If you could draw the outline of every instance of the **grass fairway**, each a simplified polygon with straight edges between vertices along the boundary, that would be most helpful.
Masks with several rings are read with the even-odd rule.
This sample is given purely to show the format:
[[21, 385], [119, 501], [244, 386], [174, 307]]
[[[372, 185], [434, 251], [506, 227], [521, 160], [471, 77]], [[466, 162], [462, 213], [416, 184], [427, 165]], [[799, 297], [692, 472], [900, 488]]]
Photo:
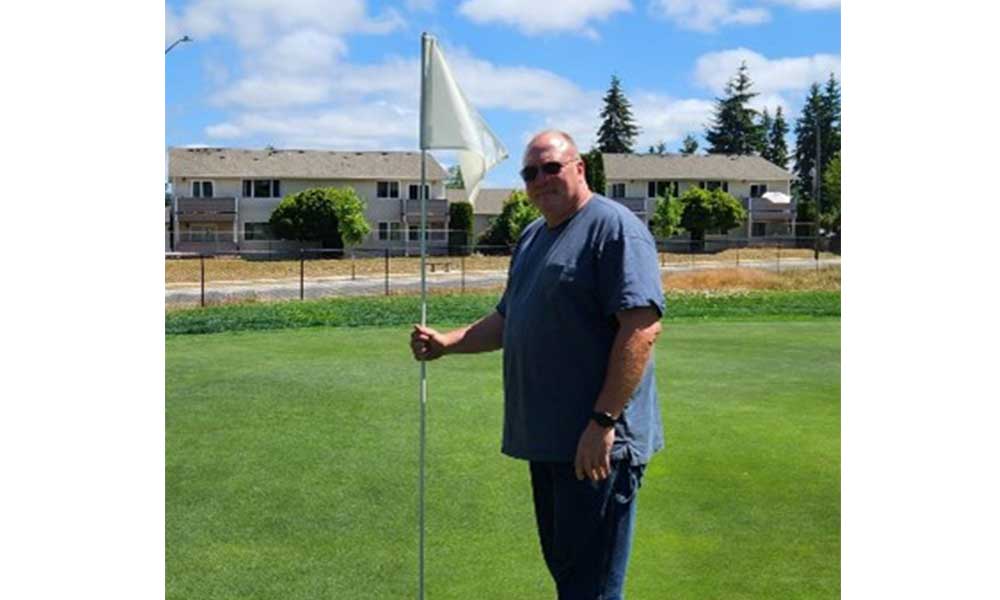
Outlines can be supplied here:
[[[405, 327], [313, 328], [167, 337], [166, 546], [168, 598], [399, 599], [417, 596], [418, 365], [408, 356]], [[639, 500], [639, 521], [627, 590], [630, 600], [688, 599], [839, 598], [840, 588], [840, 320], [832, 318], [790, 321], [666, 322], [657, 349], [657, 371], [669, 448], [650, 463]], [[551, 599], [555, 594], [540, 556], [533, 522], [527, 465], [499, 454], [502, 405], [500, 353], [450, 357], [429, 366], [426, 593], [430, 599]]]

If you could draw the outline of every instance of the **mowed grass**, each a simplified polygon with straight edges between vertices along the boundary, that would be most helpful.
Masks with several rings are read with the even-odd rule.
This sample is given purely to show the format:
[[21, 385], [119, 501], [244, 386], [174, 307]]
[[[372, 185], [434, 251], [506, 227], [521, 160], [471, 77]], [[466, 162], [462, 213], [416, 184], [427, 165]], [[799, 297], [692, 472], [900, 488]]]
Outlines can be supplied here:
[[[407, 354], [407, 327], [314, 328], [167, 337], [166, 458], [167, 598], [350, 598], [397, 599], [417, 596], [419, 367]], [[788, 321], [667, 321], [657, 347], [657, 373], [669, 448], [650, 463], [639, 499], [638, 527], [627, 589], [629, 599], [838, 598], [839, 594], [840, 521], [839, 318]], [[501, 355], [452, 356], [429, 365], [426, 590], [428, 599], [551, 599], [555, 595], [537, 547], [526, 464], [499, 454], [502, 412]]]

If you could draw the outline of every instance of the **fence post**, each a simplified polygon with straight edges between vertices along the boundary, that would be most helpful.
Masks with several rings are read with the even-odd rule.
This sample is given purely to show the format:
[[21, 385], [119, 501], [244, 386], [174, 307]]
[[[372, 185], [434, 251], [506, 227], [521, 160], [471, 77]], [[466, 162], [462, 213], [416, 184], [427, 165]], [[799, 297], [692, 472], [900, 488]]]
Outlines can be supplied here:
[[389, 265], [390, 253], [389, 248], [385, 248], [385, 295], [388, 296], [389, 294]]
[[737, 247], [736, 258], [736, 267], [739, 268], [740, 264], [740, 249], [741, 248]]
[[465, 272], [466, 274], [465, 265], [465, 258], [464, 254], [461, 258], [461, 293], [465, 294]]
[[304, 300], [304, 249], [300, 247], [300, 300]]
[[356, 259], [354, 251], [352, 249], [351, 258], [351, 279], [352, 281], [356, 280], [356, 276], [355, 263]]
[[205, 307], [205, 272], [204, 255], [199, 253], [200, 263], [200, 280], [201, 296], [200, 303], [201, 307]]
[[780, 263], [781, 255], [781, 248], [780, 243], [777, 247], [777, 273], [781, 274], [781, 267]]

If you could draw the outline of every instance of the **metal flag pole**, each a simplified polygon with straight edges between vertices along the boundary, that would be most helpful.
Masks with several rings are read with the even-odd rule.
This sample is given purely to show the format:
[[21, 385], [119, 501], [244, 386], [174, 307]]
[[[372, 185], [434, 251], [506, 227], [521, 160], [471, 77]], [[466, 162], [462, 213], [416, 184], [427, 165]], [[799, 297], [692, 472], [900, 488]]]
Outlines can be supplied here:
[[[428, 46], [432, 39], [426, 32], [421, 35], [421, 98], [420, 131], [421, 162], [420, 199], [420, 260], [421, 283], [421, 326], [426, 326], [427, 310], [426, 293], [427, 213], [426, 162], [426, 144], [424, 129], [427, 75]], [[418, 600], [424, 600], [425, 526], [425, 460], [426, 438], [426, 361], [420, 361], [420, 438], [419, 461], [419, 573]]]

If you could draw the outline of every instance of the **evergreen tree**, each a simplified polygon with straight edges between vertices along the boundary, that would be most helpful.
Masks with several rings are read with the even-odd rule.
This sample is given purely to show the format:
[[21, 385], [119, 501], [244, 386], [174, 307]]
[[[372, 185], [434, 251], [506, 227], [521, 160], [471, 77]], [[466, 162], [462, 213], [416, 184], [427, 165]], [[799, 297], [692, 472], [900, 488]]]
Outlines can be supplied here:
[[759, 155], [766, 157], [768, 150], [769, 134], [772, 128], [773, 128], [774, 120], [770, 115], [766, 107], [762, 110], [759, 127], [763, 135], [760, 136], [758, 140], [759, 145], [756, 151]]
[[602, 195], [606, 193], [606, 178], [604, 173], [603, 158], [600, 149], [594, 148], [590, 152], [580, 155], [585, 164], [585, 178], [589, 188], [593, 192]]
[[630, 104], [621, 89], [619, 79], [613, 74], [610, 87], [604, 98], [604, 106], [600, 114], [602, 123], [598, 131], [598, 148], [601, 152], [616, 153], [632, 153], [636, 138], [639, 132], [639, 127], [635, 124], [631, 111]]
[[759, 150], [763, 144], [764, 133], [756, 122], [756, 111], [748, 107], [747, 103], [759, 94], [750, 91], [752, 83], [747, 72], [746, 62], [743, 62], [734, 78], [727, 83], [724, 98], [716, 98], [717, 103], [710, 127], [706, 129], [705, 138], [709, 145], [708, 152], [712, 154], [726, 154], [749, 155]]
[[[813, 82], [800, 115], [796, 122], [795, 129], [796, 141], [794, 175], [795, 173], [794, 191], [799, 200], [814, 203], [814, 168], [816, 168], [817, 140], [817, 132], [822, 140], [824, 127], [823, 121], [824, 113], [823, 98], [818, 84]], [[819, 171], [822, 172], [822, 161], [829, 157], [822, 156], [822, 147], [821, 151]]]
[[823, 92], [822, 98], [824, 131], [826, 132], [821, 141], [822, 162], [823, 168], [821, 172], [825, 173], [828, 165], [840, 151], [841, 139], [841, 95], [839, 83], [831, 72]]
[[662, 155], [667, 154], [667, 147], [664, 141], [661, 140], [659, 143], [654, 146], [650, 146], [648, 153], [651, 154]]
[[779, 106], [776, 111], [774, 119], [767, 133], [768, 138], [767, 142], [766, 151], [762, 153], [763, 157], [774, 164], [783, 168], [787, 168], [788, 156], [788, 149], [785, 137], [789, 131], [789, 127], [784, 119], [781, 106]]
[[[840, 119], [840, 87], [832, 73], [823, 91], [817, 83], [812, 84], [801, 115], [796, 123], [795, 132], [796, 136], [795, 165], [795, 190], [800, 199], [814, 200], [814, 167], [818, 168], [819, 177], [823, 176], [829, 164], [840, 151], [841, 126]], [[817, 208], [820, 215], [829, 215], [830, 209], [821, 192]], [[816, 165], [817, 143], [817, 134], [819, 138], [819, 166]]]
[[682, 147], [679, 150], [681, 154], [688, 155], [692, 155], [696, 153], [698, 149], [698, 143], [694, 136], [688, 133], [682, 143]]
[[448, 177], [445, 183], [447, 189], [465, 188], [464, 179], [461, 170], [461, 166], [457, 164], [448, 169]]

